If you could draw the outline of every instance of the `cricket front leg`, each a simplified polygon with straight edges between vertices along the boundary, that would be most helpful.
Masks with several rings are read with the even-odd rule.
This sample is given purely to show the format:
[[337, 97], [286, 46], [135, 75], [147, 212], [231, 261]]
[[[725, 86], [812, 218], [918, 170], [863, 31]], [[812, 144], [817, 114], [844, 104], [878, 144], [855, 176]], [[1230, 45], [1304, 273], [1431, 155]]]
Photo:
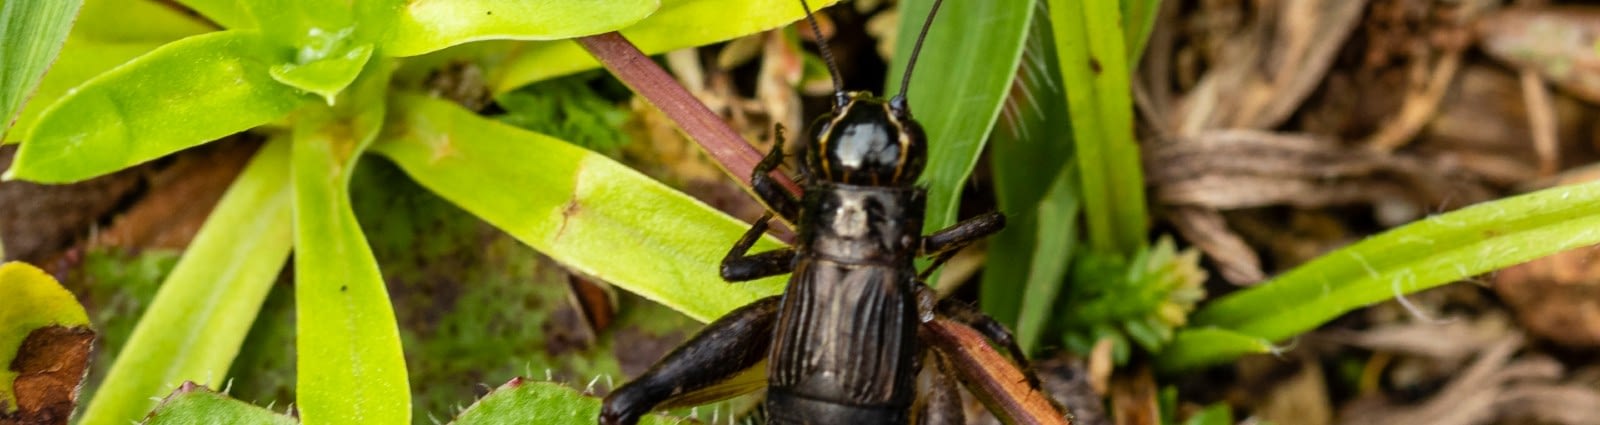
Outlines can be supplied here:
[[742, 237], [734, 245], [722, 262], [719, 271], [724, 280], [731, 282], [743, 282], [792, 272], [795, 252], [791, 247], [753, 254], [747, 253], [765, 232], [773, 214], [769, 212], [762, 215]]
[[688, 341], [674, 350], [639, 377], [615, 390], [604, 399], [599, 419], [600, 425], [634, 425], [644, 415], [662, 405], [683, 405], [715, 401], [752, 391], [765, 385], [764, 368], [759, 367], [767, 357], [781, 296], [772, 296], [757, 301], [734, 311], [712, 323]]
[[775, 135], [776, 141], [771, 149], [754, 168], [750, 180], [752, 189], [762, 202], [775, 212], [791, 225], [797, 223], [801, 203], [775, 179], [771, 176], [771, 172], [775, 170], [782, 164], [784, 156], [784, 147], [786, 143], [783, 126], [780, 124], [775, 127]]
[[919, 256], [933, 256], [933, 262], [919, 274], [919, 280], [926, 280], [928, 276], [961, 249], [975, 242], [1002, 230], [1005, 225], [1005, 216], [996, 210], [968, 219], [924, 237], [919, 248]]

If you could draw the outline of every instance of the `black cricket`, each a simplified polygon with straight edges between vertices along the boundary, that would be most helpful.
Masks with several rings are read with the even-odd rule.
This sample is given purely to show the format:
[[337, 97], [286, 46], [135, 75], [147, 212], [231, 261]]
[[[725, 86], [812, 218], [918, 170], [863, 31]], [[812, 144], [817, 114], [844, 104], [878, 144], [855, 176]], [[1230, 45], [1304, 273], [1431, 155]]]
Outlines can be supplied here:
[[[921, 126], [912, 118], [905, 93], [918, 51], [941, 2], [935, 0], [904, 75], [900, 93], [886, 101], [864, 92], [845, 93], [826, 44], [819, 47], [834, 77], [835, 101], [832, 111], [816, 120], [805, 135], [806, 148], [801, 173], [805, 177], [803, 198], [797, 200], [768, 175], [783, 162], [782, 127], [777, 129], [778, 142], [756, 167], [750, 181], [755, 192], [770, 209], [735, 244], [720, 266], [721, 277], [733, 283], [793, 272], [784, 294], [749, 304], [717, 320], [635, 380], [614, 390], [604, 401], [599, 423], [631, 425], [659, 405], [695, 405], [755, 388], [722, 389], [737, 376], [766, 362], [767, 381], [766, 410], [770, 424], [909, 424], [924, 347], [918, 344], [918, 325], [940, 314], [971, 325], [1007, 350], [1016, 363], [1026, 362], [1007, 329], [966, 304], [938, 302], [922, 280], [959, 249], [1002, 229], [1005, 216], [993, 211], [923, 237], [925, 190], [914, 185], [926, 162], [926, 140]], [[798, 227], [796, 246], [751, 255], [748, 251], [766, 230], [774, 212]], [[922, 274], [915, 271], [914, 258], [930, 255], [935, 260]], [[821, 37], [808, 5], [801, 0], [814, 31]]]

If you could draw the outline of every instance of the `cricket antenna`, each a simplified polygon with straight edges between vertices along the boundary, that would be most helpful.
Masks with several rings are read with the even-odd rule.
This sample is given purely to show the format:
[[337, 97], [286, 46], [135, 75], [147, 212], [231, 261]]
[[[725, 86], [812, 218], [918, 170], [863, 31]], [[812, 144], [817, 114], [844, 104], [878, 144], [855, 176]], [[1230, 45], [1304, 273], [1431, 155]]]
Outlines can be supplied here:
[[943, 0], [935, 0], [915, 42], [913, 50], [909, 59], [901, 81], [900, 90], [895, 96], [890, 99], [890, 106], [897, 111], [902, 111], [909, 114], [909, 106], [906, 99], [906, 95], [913, 69], [915, 65], [924, 41], [933, 22], [939, 8]]
[[830, 72], [830, 76], [834, 86], [835, 108], [843, 108], [848, 102], [847, 96], [843, 89], [840, 73], [821, 31], [816, 19], [806, 0], [800, 0], [802, 7], [806, 14], [806, 18], [814, 33], [820, 54], [824, 60]]

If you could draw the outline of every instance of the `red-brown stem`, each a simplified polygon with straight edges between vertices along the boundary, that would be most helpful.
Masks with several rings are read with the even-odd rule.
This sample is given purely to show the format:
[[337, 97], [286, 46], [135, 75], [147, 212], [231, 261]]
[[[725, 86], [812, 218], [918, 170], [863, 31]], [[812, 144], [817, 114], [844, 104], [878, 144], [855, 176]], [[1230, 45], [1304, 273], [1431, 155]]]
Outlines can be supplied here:
[[[578, 42], [603, 64], [616, 77], [679, 125], [680, 129], [696, 142], [748, 191], [754, 166], [761, 160], [762, 155], [719, 117], [685, 89], [664, 70], [618, 32], [610, 32], [592, 36], [577, 38]], [[776, 170], [770, 174], [790, 192], [799, 195], [802, 189], [787, 176]]]
[[959, 379], [976, 396], [1004, 423], [1012, 424], [1071, 425], [1070, 419], [1064, 414], [1056, 409], [1043, 393], [1029, 385], [1027, 378], [1008, 360], [991, 347], [985, 338], [975, 330], [961, 323], [941, 318], [937, 318], [920, 326], [932, 336], [926, 340], [937, 350], [952, 362]]

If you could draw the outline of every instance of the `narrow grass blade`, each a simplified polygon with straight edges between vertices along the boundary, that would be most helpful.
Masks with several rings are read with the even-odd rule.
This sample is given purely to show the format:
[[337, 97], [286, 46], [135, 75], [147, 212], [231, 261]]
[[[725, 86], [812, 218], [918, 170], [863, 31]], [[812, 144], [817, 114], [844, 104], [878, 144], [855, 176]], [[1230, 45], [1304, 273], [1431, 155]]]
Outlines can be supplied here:
[[[657, 54], [678, 49], [709, 44], [779, 27], [803, 18], [804, 14], [797, 0], [662, 0], [656, 13], [619, 32], [647, 54]], [[529, 83], [598, 67], [599, 63], [577, 43], [563, 41], [531, 42], [522, 47], [517, 55], [506, 61], [500, 71], [489, 76], [491, 89], [497, 94], [507, 92]], [[810, 3], [813, 8], [822, 8], [834, 4], [839, 0], [817, 0]]]
[[[462, 425], [512, 424], [517, 423], [559, 425], [587, 425], [595, 423], [601, 407], [601, 401], [597, 398], [583, 394], [565, 385], [546, 382], [531, 382], [518, 378], [506, 383], [466, 408], [451, 424]], [[651, 415], [641, 418], [640, 425], [662, 425], [682, 423], [683, 419]]]
[[[1036, 2], [1037, 11], [1032, 19], [1023, 53], [1010, 92], [995, 128], [989, 147], [994, 188], [999, 209], [1007, 214], [1007, 227], [989, 241], [979, 299], [986, 312], [1014, 329], [1022, 308], [1023, 294], [1035, 261], [1070, 262], [1070, 257], [1052, 257], [1061, 252], [1049, 253], [1037, 252], [1040, 220], [1077, 221], [1076, 217], [1046, 217], [1038, 215], [1041, 202], [1064, 166], [1071, 163], [1073, 150], [1072, 131], [1056, 57], [1053, 36], [1043, 2]], [[1057, 197], [1052, 202], [1065, 202], [1067, 198]], [[1066, 212], [1061, 208], [1054, 208], [1055, 212]], [[1073, 187], [1074, 199], [1079, 188]], [[1075, 238], [1069, 242], [1074, 245], [1079, 243]]]
[[[444, 101], [405, 94], [396, 98], [394, 123], [374, 149], [391, 159], [422, 185], [576, 271], [590, 275], [673, 308], [699, 320], [708, 321], [755, 300], [781, 291], [785, 276], [731, 285], [721, 280], [716, 265], [749, 226], [606, 157], [540, 134], [521, 130], [477, 115]], [[780, 246], [769, 237], [756, 247], [756, 252]]]
[[82, 0], [8, 0], [0, 4], [0, 135], [4, 134], [10, 126], [12, 119], [40, 81], [61, 48], [72, 26], [74, 18], [82, 4]]
[[1143, 180], [1138, 147], [1133, 139], [1133, 129], [1129, 63], [1119, 6], [1112, 2], [1076, 0], [1049, 0], [1050, 11], [1075, 137], [1089, 241], [1096, 251], [1130, 256], [1145, 244], [1147, 220]]
[[1225, 362], [1245, 355], [1270, 353], [1276, 350], [1270, 340], [1215, 327], [1189, 327], [1178, 331], [1173, 338], [1172, 343], [1157, 359], [1158, 369], [1168, 372], [1180, 371]]
[[1145, 46], [1152, 31], [1161, 7], [1161, 0], [1121, 0], [1121, 15], [1124, 20], [1124, 31], [1126, 51], [1130, 70], [1137, 70]]
[[278, 140], [264, 146], [221, 199], [139, 321], [82, 418], [83, 425], [123, 425], [143, 417], [155, 404], [152, 397], [159, 397], [185, 381], [222, 383], [274, 280], [286, 262], [291, 248], [291, 231], [288, 150], [287, 141]]
[[397, 325], [384, 280], [351, 206], [348, 188], [358, 158], [377, 136], [385, 118], [384, 95], [389, 80], [388, 63], [375, 64], [359, 79], [338, 111], [314, 106], [295, 123], [292, 146], [292, 180], [294, 188], [297, 405], [306, 424], [403, 424], [411, 422], [410, 388]]
[[186, 382], [165, 399], [160, 404], [141, 424], [146, 425], [179, 425], [202, 424], [227, 425], [292, 425], [298, 423], [294, 418], [243, 402], [209, 390], [193, 383]]
[[268, 53], [259, 34], [253, 32], [229, 31], [194, 36], [174, 42], [92, 79], [48, 108], [30, 131], [6, 177], [49, 183], [72, 182], [105, 174], [271, 121], [287, 113], [304, 99], [298, 91], [270, 79], [266, 67]]
[[[1220, 327], [1267, 340], [1279, 341], [1311, 329], [1355, 309], [1569, 249], [1600, 243], [1600, 182], [1549, 189], [1471, 206], [1454, 212], [1434, 216], [1389, 231], [1324, 255], [1261, 285], [1225, 296], [1203, 307], [1193, 317], [1195, 325]], [[1175, 345], [1165, 356], [1177, 356], [1198, 348]]]
[[1079, 207], [1077, 172], [1074, 167], [1062, 169], [1051, 185], [1048, 194], [1039, 203], [1037, 209], [1038, 218], [1036, 243], [1016, 327], [1019, 344], [1026, 352], [1036, 348], [1046, 326], [1054, 316], [1052, 310], [1064, 284], [1078, 238], [1077, 216]]
[[54, 326], [88, 328], [90, 324], [86, 313], [75, 297], [46, 272], [34, 266], [20, 262], [0, 263], [0, 299], [6, 299], [6, 303], [0, 304], [0, 364], [8, 366], [0, 369], [0, 418], [18, 413], [18, 394], [14, 392], [14, 384], [18, 377], [16, 368], [20, 348], [31, 333], [42, 328]]
[[[962, 191], [996, 122], [1016, 74], [1032, 15], [1037, 10], [1033, 0], [947, 1], [930, 29], [907, 92], [913, 114], [925, 129], [929, 145], [927, 165], [921, 180], [929, 190], [924, 228], [933, 231], [954, 223]], [[912, 48], [933, 0], [916, 0], [903, 3], [896, 52], [892, 62], [887, 95], [897, 92]]]

